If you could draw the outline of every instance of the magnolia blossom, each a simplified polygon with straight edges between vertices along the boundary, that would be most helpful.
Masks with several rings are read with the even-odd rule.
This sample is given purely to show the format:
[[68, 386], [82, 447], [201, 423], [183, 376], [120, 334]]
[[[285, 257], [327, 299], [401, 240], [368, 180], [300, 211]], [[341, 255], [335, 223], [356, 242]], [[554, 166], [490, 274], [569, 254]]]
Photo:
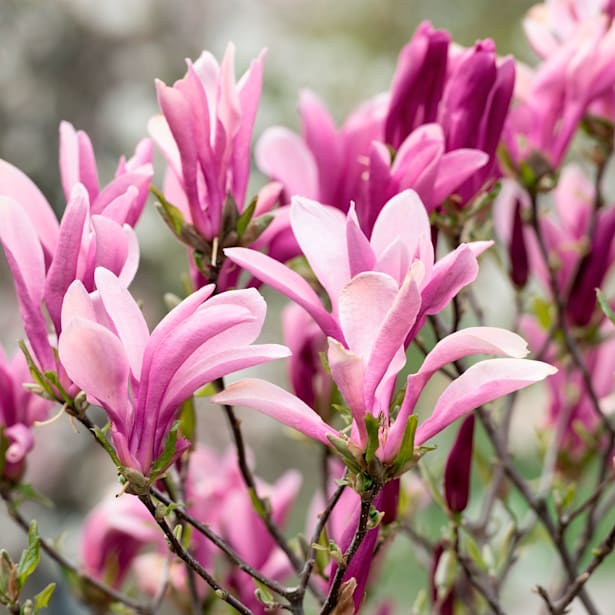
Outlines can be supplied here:
[[[549, 46], [548, 58], [533, 71], [526, 70], [526, 77], [519, 81], [512, 110], [508, 117], [503, 137], [512, 160], [518, 162], [528, 159], [534, 150], [540, 152], [555, 169], [559, 166], [584, 115], [591, 110], [611, 116], [608, 108], [614, 106], [604, 96], [613, 97], [615, 81], [615, 30], [611, 23], [611, 18], [605, 14], [594, 14], [583, 21], [556, 46]], [[530, 28], [531, 40], [536, 40], [535, 30]], [[607, 109], [602, 109], [605, 99]]]
[[512, 57], [498, 60], [493, 40], [478, 41], [471, 50], [450, 46], [450, 34], [441, 30], [434, 30], [430, 23], [423, 22], [400, 54], [391, 89], [390, 103], [385, 121], [385, 142], [398, 149], [411, 132], [421, 125], [436, 122], [441, 126], [447, 152], [459, 150], [458, 157], [465, 148], [482, 151], [487, 158], [462, 184], [454, 186], [455, 192], [463, 205], [490, 180], [499, 175], [495, 153], [501, 135], [511, 99], [515, 80], [515, 66]]
[[181, 209], [187, 221], [191, 222], [202, 236], [210, 241], [221, 232], [224, 205], [228, 195], [232, 196], [239, 211], [243, 211], [249, 175], [251, 134], [261, 93], [264, 51], [253, 62], [240, 80], [236, 82], [234, 72], [234, 46], [229, 44], [220, 65], [208, 51], [203, 52], [196, 62], [187, 61], [188, 68], [186, 76], [170, 87], [157, 80], [156, 85], [162, 115], [150, 120], [149, 130], [165, 156], [169, 165], [165, 185], [165, 193], [172, 202]]
[[[53, 210], [43, 195], [25, 174], [5, 161], [0, 161], [0, 238], [13, 276], [25, 331], [41, 371], [58, 371], [62, 381], [64, 375], [54, 356], [53, 347], [54, 341], [49, 339], [45, 310], [49, 316], [56, 338], [61, 332], [61, 308], [64, 295], [73, 280], [80, 279], [88, 290], [93, 289], [95, 268], [102, 265], [117, 274], [127, 287], [136, 273], [139, 257], [138, 242], [132, 226], [137, 220], [143, 207], [152, 173], [150, 142], [144, 141], [138, 146], [136, 155], [128, 161], [121, 159], [116, 177], [100, 192], [91, 144], [85, 132], [75, 131], [69, 123], [62, 123], [60, 130], [60, 163], [64, 188], [68, 195], [68, 203], [59, 224]], [[62, 382], [67, 388], [70, 383]]]
[[23, 353], [18, 352], [10, 362], [0, 347], [0, 440], [5, 440], [7, 445], [4, 455], [4, 459], [0, 459], [0, 477], [9, 478], [18, 478], [23, 470], [25, 457], [32, 448], [34, 443], [31, 427], [34, 422], [45, 419], [51, 406], [51, 402], [29, 392], [24, 388], [22, 383], [30, 382], [31, 378]]
[[[95, 273], [96, 291], [89, 294], [81, 282], [75, 281], [67, 291], [62, 308], [62, 331], [58, 345], [60, 359], [72, 381], [86, 393], [89, 400], [105, 409], [112, 423], [111, 432], [121, 462], [147, 476], [155, 459], [160, 455], [180, 405], [200, 387], [226, 374], [276, 358], [287, 356], [287, 348], [277, 345], [251, 345], [260, 332], [266, 309], [264, 301], [254, 289], [222, 293], [212, 298], [213, 284], [205, 287], [184, 300], [163, 319], [151, 334], [137, 304], [118, 278], [108, 270], [99, 267]], [[185, 449], [185, 444], [178, 446], [177, 455]]]
[[[476, 257], [489, 243], [464, 244], [435, 264], [425, 209], [415, 193], [407, 191], [390, 200], [376, 221], [369, 241], [360, 229], [352, 209], [346, 217], [337, 210], [302, 199], [295, 199], [291, 208], [292, 228], [312, 269], [329, 296], [332, 312], [326, 311], [316, 293], [303, 278], [270, 258], [251, 250], [236, 248], [225, 251], [229, 258], [292, 299], [309, 313], [329, 337], [328, 360], [332, 377], [349, 408], [353, 419], [351, 442], [364, 451], [368, 440], [365, 418], [369, 413], [380, 421], [380, 459], [390, 463], [399, 452], [408, 419], [426, 382], [443, 365], [471, 354], [499, 354], [516, 358], [486, 361], [471, 368], [443, 393], [431, 417], [417, 428], [416, 441], [418, 446], [452, 422], [481, 404], [546, 377], [554, 371], [549, 365], [518, 359], [527, 353], [523, 339], [506, 331], [490, 328], [473, 328], [453, 334], [441, 341], [428, 356], [420, 370], [409, 378], [406, 396], [396, 420], [389, 416], [396, 376], [405, 364], [405, 349], [428, 315], [441, 311], [462, 287], [474, 280], [478, 271]], [[255, 408], [325, 444], [338, 433], [301, 400], [271, 384], [256, 380], [247, 380], [232, 385], [214, 399], [221, 403], [236, 403]]]

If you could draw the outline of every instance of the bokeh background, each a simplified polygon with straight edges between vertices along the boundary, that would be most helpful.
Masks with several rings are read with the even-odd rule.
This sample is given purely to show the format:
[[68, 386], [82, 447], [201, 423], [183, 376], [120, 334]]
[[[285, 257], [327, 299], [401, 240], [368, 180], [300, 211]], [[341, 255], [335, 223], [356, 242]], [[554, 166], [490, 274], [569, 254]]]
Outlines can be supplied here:
[[[501, 54], [513, 53], [524, 61], [533, 61], [522, 35], [520, 20], [532, 1], [494, 2], [490, 0], [335, 0], [0, 0], [0, 156], [28, 173], [59, 212], [64, 208], [57, 163], [58, 125], [63, 118], [89, 133], [96, 151], [101, 181], [111, 177], [120, 154], [130, 154], [138, 140], [145, 136], [147, 120], [157, 112], [154, 78], [170, 83], [184, 74], [184, 57], [196, 58], [204, 48], [221, 57], [229, 40], [237, 44], [236, 67], [239, 75], [264, 46], [268, 48], [262, 98], [255, 129], [255, 139], [269, 125], [282, 124], [297, 129], [296, 105], [300, 89], [311, 88], [323, 99], [339, 123], [358, 102], [389, 87], [398, 53], [422, 19], [430, 19], [437, 27], [448, 28], [459, 45], [470, 46], [477, 38], [493, 37]], [[39, 518], [43, 535], [62, 536], [62, 548], [76, 559], [78, 534], [83, 515], [114, 482], [114, 472], [86, 433], [74, 434], [66, 417], [39, 431], [27, 478], [43, 492], [54, 497], [56, 507], [46, 511], [35, 505], [23, 510]], [[137, 229], [142, 245], [141, 269], [133, 289], [153, 325], [163, 312], [162, 293], [182, 291], [178, 273], [186, 270], [184, 250], [168, 233], [150, 205]], [[303, 525], [306, 504], [318, 464], [313, 448], [295, 443], [265, 419], [243, 414], [248, 440], [255, 454], [258, 475], [273, 481], [288, 464], [306, 471], [306, 484], [290, 525], [297, 532]], [[409, 612], [417, 590], [425, 581], [411, 544], [402, 538], [389, 555], [378, 591], [382, 597], [396, 596], [398, 614]], [[526, 589], [534, 583], [551, 581], [551, 557], [538, 549], [516, 573], [525, 592], [515, 597], [517, 584], [512, 582], [509, 603], [515, 611], [538, 610], [539, 600]], [[19, 335], [19, 318], [9, 275], [3, 260], [0, 264], [0, 332], [2, 344], [12, 353]], [[204, 440], [222, 449], [227, 443], [225, 424], [214, 408], [202, 408], [200, 427]], [[85, 612], [60, 585], [49, 613], [70, 615]], [[24, 542], [7, 518], [0, 515], [0, 544], [16, 551]], [[265, 336], [269, 342], [280, 338], [280, 300], [274, 299]], [[44, 558], [36, 585], [41, 588], [46, 577], [57, 579], [57, 569]], [[284, 382], [282, 367], [266, 367], [267, 375]], [[493, 300], [489, 312], [497, 315], [501, 305]], [[484, 290], [498, 281], [489, 277]], [[530, 472], [534, 451], [527, 454]], [[255, 174], [254, 189], [261, 179]]]

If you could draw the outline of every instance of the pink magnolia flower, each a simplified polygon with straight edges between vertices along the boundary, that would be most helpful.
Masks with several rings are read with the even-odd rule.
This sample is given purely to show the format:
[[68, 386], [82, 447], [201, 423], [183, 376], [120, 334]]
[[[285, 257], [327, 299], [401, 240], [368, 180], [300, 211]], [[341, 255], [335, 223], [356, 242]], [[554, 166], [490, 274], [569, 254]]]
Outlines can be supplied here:
[[239, 211], [243, 211], [248, 183], [250, 160], [250, 140], [261, 92], [264, 53], [263, 51], [237, 83], [234, 74], [234, 46], [229, 44], [220, 65], [209, 52], [204, 52], [195, 63], [188, 61], [187, 75], [170, 87], [157, 80], [158, 99], [163, 115], [152, 119], [149, 126], [150, 132], [165, 156], [169, 165], [165, 185], [165, 193], [172, 202], [181, 209], [186, 220], [194, 225], [202, 237], [210, 241], [221, 233], [224, 204], [228, 195], [232, 196]]
[[[519, 337], [500, 329], [471, 329], [454, 334], [442, 341], [426, 359], [422, 368], [410, 378], [404, 401], [396, 421], [388, 417], [396, 377], [405, 362], [405, 348], [428, 314], [440, 311], [462, 287], [474, 280], [478, 271], [476, 255], [487, 247], [488, 243], [464, 244], [435, 264], [427, 216], [417, 195], [408, 191], [393, 198], [382, 210], [369, 240], [362, 233], [351, 210], [346, 217], [337, 210], [302, 199], [295, 199], [291, 208], [292, 227], [313, 271], [328, 294], [332, 308], [331, 314], [325, 310], [315, 292], [303, 278], [270, 258], [254, 251], [238, 248], [226, 250], [228, 257], [302, 306], [329, 337], [328, 359], [332, 377], [350, 409], [353, 419], [352, 442], [363, 452], [368, 440], [365, 418], [368, 413], [380, 420], [381, 438], [380, 459], [390, 463], [399, 452], [408, 419], [416, 404], [420, 392], [433, 373], [448, 362], [476, 352], [521, 357], [526, 354], [525, 344]], [[418, 428], [416, 436], [419, 445], [477, 406], [541, 379], [554, 371], [549, 365], [517, 359], [486, 361], [471, 368], [443, 393], [431, 417]], [[259, 410], [325, 444], [338, 433], [301, 400], [271, 384], [256, 380], [247, 380], [233, 385], [214, 399], [218, 402], [239, 403]]]
[[91, 144], [86, 134], [80, 131], [76, 132], [69, 123], [61, 123], [60, 161], [63, 184], [69, 200], [59, 224], [53, 210], [43, 195], [25, 174], [5, 161], [0, 161], [0, 237], [14, 280], [25, 330], [41, 371], [60, 371], [60, 378], [64, 378], [53, 354], [54, 341], [49, 340], [45, 309], [48, 313], [56, 338], [61, 332], [61, 307], [64, 294], [72, 281], [79, 278], [90, 291], [96, 266], [104, 266], [119, 275], [125, 285], [129, 284], [136, 272], [139, 256], [138, 243], [132, 227], [141, 213], [153, 171], [150, 164], [151, 148], [148, 141], [141, 142], [134, 157], [127, 162], [121, 159], [116, 177], [100, 192]]
[[515, 78], [514, 60], [510, 57], [500, 60], [496, 57], [494, 42], [489, 39], [477, 42], [473, 48], [465, 50], [450, 46], [450, 36], [446, 31], [434, 30], [430, 23], [422, 22], [411, 40], [401, 52], [391, 88], [391, 98], [385, 122], [385, 142], [398, 149], [411, 132], [421, 125], [436, 122], [441, 126], [447, 152], [469, 148], [482, 151], [488, 158], [460, 185], [456, 185], [455, 190], [463, 205], [490, 180], [499, 176], [495, 155], [512, 95]]
[[145, 548], [164, 551], [166, 547], [164, 536], [147, 510], [137, 498], [129, 495], [118, 497], [114, 494], [110, 494], [97, 505], [86, 517], [81, 536], [81, 562], [85, 573], [94, 578], [105, 582], [114, 587], [120, 587], [130, 570], [135, 557]]
[[[615, 31], [607, 14], [597, 14], [586, 19], [557, 47], [549, 48], [548, 58], [533, 71], [529, 71], [526, 79], [520, 81], [520, 86], [515, 93], [515, 102], [507, 120], [504, 137], [510, 155], [515, 162], [526, 160], [533, 151], [539, 151], [556, 169], [560, 164], [583, 116], [607, 95], [612, 98], [615, 84]], [[600, 104], [597, 110], [601, 114]]]
[[31, 427], [35, 421], [44, 420], [49, 412], [51, 402], [29, 392], [22, 385], [32, 380], [23, 354], [19, 351], [10, 363], [0, 347], [0, 439], [4, 439], [7, 444], [4, 459], [0, 459], [0, 465], [3, 469], [0, 476], [5, 478], [16, 479], [23, 473], [25, 457], [34, 445]]
[[257, 165], [264, 174], [282, 183], [284, 190], [283, 201], [288, 203], [293, 196], [297, 195], [316, 200], [346, 212], [351, 202], [359, 199], [363, 192], [372, 141], [382, 141], [383, 124], [387, 101], [385, 96], [378, 96], [365, 102], [352, 112], [340, 129], [336, 128], [333, 118], [315, 94], [306, 90], [300, 95], [299, 108], [303, 135], [298, 135], [283, 127], [273, 127], [266, 130], [258, 141], [255, 151]]
[[291, 225], [295, 236], [314, 273], [327, 293], [332, 310], [328, 313], [314, 290], [301, 276], [264, 254], [245, 248], [230, 248], [224, 252], [230, 260], [291, 299], [306, 310], [326, 334], [343, 343], [342, 319], [347, 317], [339, 311], [339, 303], [345, 286], [360, 273], [371, 275], [365, 277], [374, 292], [384, 288], [387, 298], [402, 292], [398, 300], [417, 302], [414, 320], [408, 315], [400, 326], [407, 329], [408, 343], [413, 335], [422, 325], [427, 315], [436, 313], [443, 309], [460, 289], [474, 280], [478, 272], [477, 256], [489, 246], [491, 242], [475, 242], [463, 245], [435, 263], [428, 216], [422, 203], [414, 191], [408, 190], [392, 198], [383, 208], [368, 239], [358, 222], [353, 209], [346, 215], [337, 210], [306, 199], [295, 198], [291, 206]]
[[213, 285], [205, 287], [187, 298], [168, 314], [151, 334], [137, 304], [116, 276], [105, 268], [98, 268], [95, 273], [96, 291], [89, 294], [81, 282], [75, 280], [66, 294], [62, 309], [62, 331], [58, 345], [60, 359], [72, 381], [86, 393], [89, 400], [105, 408], [112, 424], [112, 438], [122, 463], [148, 476], [153, 461], [160, 455], [179, 406], [201, 386], [231, 372], [287, 355], [287, 348], [277, 345], [251, 345], [260, 332], [266, 311], [265, 302], [254, 289], [228, 292], [212, 297]]

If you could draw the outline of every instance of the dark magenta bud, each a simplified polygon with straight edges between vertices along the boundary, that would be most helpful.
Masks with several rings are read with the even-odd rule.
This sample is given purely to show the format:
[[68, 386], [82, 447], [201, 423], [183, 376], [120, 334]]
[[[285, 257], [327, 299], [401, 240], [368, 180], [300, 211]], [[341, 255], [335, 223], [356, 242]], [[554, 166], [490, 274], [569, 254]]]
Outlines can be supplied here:
[[471, 465], [473, 447], [474, 415], [470, 414], [462, 423], [455, 441], [447, 459], [444, 476], [444, 487], [445, 497], [449, 510], [454, 513], [462, 513], [468, 503], [470, 487]]

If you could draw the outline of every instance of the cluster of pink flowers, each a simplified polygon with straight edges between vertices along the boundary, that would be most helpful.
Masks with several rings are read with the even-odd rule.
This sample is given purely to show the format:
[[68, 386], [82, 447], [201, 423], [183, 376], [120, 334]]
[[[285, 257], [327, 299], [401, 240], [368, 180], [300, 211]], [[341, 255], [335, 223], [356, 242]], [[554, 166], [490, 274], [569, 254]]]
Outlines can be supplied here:
[[[468, 503], [475, 409], [557, 373], [549, 382], [550, 407], [543, 420], [558, 427], [559, 442], [572, 459], [585, 455], [587, 439], [577, 435], [579, 424], [604, 447], [602, 416], [613, 406], [615, 361], [612, 327], [596, 304], [595, 288], [603, 286], [615, 259], [615, 213], [578, 165], [568, 165], [554, 178], [583, 119], [590, 114], [612, 122], [615, 87], [615, 30], [612, 3], [560, 1], [533, 9], [524, 24], [541, 61], [536, 69], [521, 68], [512, 57], [500, 58], [490, 38], [465, 50], [453, 44], [448, 33], [423, 22], [400, 54], [389, 92], [363, 102], [338, 129], [317, 95], [307, 91], [300, 96], [301, 136], [279, 126], [266, 130], [255, 147], [256, 164], [270, 180], [252, 201], [247, 197], [253, 125], [261, 93], [265, 53], [261, 53], [237, 82], [234, 72], [234, 48], [229, 46], [220, 64], [206, 51], [172, 87], [156, 82], [161, 115], [151, 119], [148, 131], [168, 162], [160, 200], [164, 218], [189, 251], [193, 290], [151, 330], [128, 288], [138, 270], [139, 246], [135, 230], [153, 180], [152, 141], [143, 140], [130, 160], [121, 159], [114, 178], [101, 190], [90, 138], [65, 122], [60, 127], [60, 173], [67, 203], [59, 223], [39, 189], [18, 169], [0, 160], [0, 237], [14, 281], [26, 339], [26, 360], [17, 356], [11, 365], [0, 355], [0, 476], [16, 483], [33, 444], [32, 424], [46, 417], [53, 400], [61, 403], [76, 419], [85, 419], [88, 404], [102, 407], [109, 421], [109, 448], [128, 493], [105, 501], [88, 518], [82, 538], [85, 573], [118, 588], [133, 571], [138, 587], [154, 596], [166, 582], [180, 603], [186, 599], [187, 571], [178, 559], [167, 562], [167, 542], [142, 502], [165, 476], [181, 477], [184, 511], [219, 535], [243, 561], [274, 582], [288, 582], [298, 571], [271, 535], [262, 515], [282, 528], [301, 484], [298, 473], [290, 469], [272, 486], [258, 480], [251, 486], [231, 451], [222, 456], [194, 442], [192, 433], [176, 432], [181, 406], [206, 385], [216, 389], [212, 403], [252, 408], [316, 441], [327, 454], [340, 456], [331, 472], [349, 484], [325, 526], [328, 539], [354, 559], [329, 558], [313, 591], [337, 600], [341, 585], [349, 587], [356, 613], [362, 605], [382, 528], [396, 520], [401, 476], [416, 466], [434, 436], [466, 416], [449, 456], [444, 476], [444, 497], [449, 514], [461, 516]], [[526, 341], [514, 332], [460, 318], [460, 305], [479, 272], [479, 256], [495, 251], [490, 228], [494, 228], [518, 290], [536, 287], [545, 310], [527, 310], [518, 323], [538, 358], [529, 359]], [[247, 572], [231, 566], [207, 537], [193, 531], [185, 548], [252, 612], [265, 612]], [[284, 316], [286, 345], [256, 343], [267, 315], [260, 285], [274, 289], [292, 301]], [[286, 357], [293, 392], [265, 380], [245, 377], [224, 388], [223, 379], [234, 372]], [[427, 384], [442, 370], [452, 377], [420, 422], [414, 415]], [[546, 174], [555, 182], [552, 210], [537, 212]], [[500, 181], [491, 227], [478, 207]], [[195, 593], [202, 602], [217, 596], [200, 579]], [[410, 347], [424, 351], [419, 365], [406, 363]], [[365, 502], [379, 519], [365, 527]], [[421, 333], [433, 330], [438, 338], [426, 348]], [[454, 591], [437, 608], [450, 613]], [[432, 557], [437, 563], [446, 547], [439, 545]], [[208, 422], [207, 414], [197, 408], [197, 421]], [[334, 490], [330, 479], [323, 489], [329, 497]], [[317, 513], [307, 523], [311, 534]]]

